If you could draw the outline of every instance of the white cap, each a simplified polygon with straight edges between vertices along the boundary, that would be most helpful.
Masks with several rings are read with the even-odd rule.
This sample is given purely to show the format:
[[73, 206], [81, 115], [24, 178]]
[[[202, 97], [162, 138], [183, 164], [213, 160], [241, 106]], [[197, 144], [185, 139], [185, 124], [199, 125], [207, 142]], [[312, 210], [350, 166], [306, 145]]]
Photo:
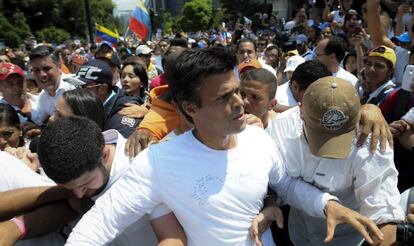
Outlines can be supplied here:
[[296, 68], [298, 66], [306, 61], [302, 56], [297, 55], [290, 57], [287, 61], [286, 67], [284, 71], [285, 72], [291, 71], [293, 72]]
[[144, 54], [145, 55], [150, 54], [152, 52], [152, 48], [151, 50], [147, 45], [141, 45], [137, 47], [136, 51], [136, 55]]

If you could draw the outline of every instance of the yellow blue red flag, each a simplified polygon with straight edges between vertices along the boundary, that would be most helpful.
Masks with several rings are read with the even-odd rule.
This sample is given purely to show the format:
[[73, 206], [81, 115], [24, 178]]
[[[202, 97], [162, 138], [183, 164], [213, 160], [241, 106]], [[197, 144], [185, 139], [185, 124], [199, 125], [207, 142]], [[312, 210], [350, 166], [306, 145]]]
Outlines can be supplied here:
[[117, 42], [120, 37], [118, 33], [116, 32], [114, 32], [103, 26], [96, 23], [95, 22], [96, 36], [96, 40], [98, 43], [103, 41], [107, 41], [113, 44], [114, 45], [116, 45]]
[[135, 33], [138, 37], [144, 40], [148, 40], [150, 39], [151, 31], [151, 25], [149, 13], [145, 7], [142, 1], [143, 0], [138, 0], [137, 5], [134, 11], [129, 24], [129, 29]]

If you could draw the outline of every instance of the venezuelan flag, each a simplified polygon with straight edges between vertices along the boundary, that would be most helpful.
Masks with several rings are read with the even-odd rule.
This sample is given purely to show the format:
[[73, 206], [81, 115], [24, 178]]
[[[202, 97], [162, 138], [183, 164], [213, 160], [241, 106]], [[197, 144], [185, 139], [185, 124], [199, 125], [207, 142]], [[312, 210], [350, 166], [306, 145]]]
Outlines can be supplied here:
[[102, 41], [107, 41], [113, 44], [114, 45], [116, 45], [117, 41], [120, 37], [119, 34], [112, 31], [103, 26], [96, 23], [95, 22], [96, 34], [96, 40], [98, 43]]
[[134, 32], [139, 38], [146, 40], [150, 39], [151, 31], [151, 25], [150, 18], [149, 14], [142, 1], [138, 0], [137, 5], [134, 11], [130, 21], [129, 26], [130, 30]]

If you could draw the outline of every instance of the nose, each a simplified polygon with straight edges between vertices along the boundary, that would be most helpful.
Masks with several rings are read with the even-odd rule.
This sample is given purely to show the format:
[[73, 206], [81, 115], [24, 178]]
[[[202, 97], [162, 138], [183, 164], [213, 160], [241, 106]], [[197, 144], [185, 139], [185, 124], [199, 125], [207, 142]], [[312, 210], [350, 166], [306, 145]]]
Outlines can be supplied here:
[[234, 100], [233, 98], [233, 108], [242, 107], [244, 102], [244, 101], [241, 96], [240, 93], [234, 93], [233, 96]]

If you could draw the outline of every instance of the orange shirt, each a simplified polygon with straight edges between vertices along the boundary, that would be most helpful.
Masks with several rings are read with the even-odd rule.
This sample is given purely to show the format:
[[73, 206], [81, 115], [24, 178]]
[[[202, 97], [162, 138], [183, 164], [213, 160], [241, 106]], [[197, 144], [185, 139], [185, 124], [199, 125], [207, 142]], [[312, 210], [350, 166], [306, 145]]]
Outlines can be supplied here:
[[165, 85], [154, 88], [150, 92], [151, 108], [145, 116], [139, 125], [138, 129], [145, 129], [150, 131], [157, 140], [160, 140], [166, 136], [170, 132], [178, 126], [180, 122], [179, 114], [175, 110], [175, 109], [171, 104], [161, 100], [158, 97], [168, 91], [168, 85]]

